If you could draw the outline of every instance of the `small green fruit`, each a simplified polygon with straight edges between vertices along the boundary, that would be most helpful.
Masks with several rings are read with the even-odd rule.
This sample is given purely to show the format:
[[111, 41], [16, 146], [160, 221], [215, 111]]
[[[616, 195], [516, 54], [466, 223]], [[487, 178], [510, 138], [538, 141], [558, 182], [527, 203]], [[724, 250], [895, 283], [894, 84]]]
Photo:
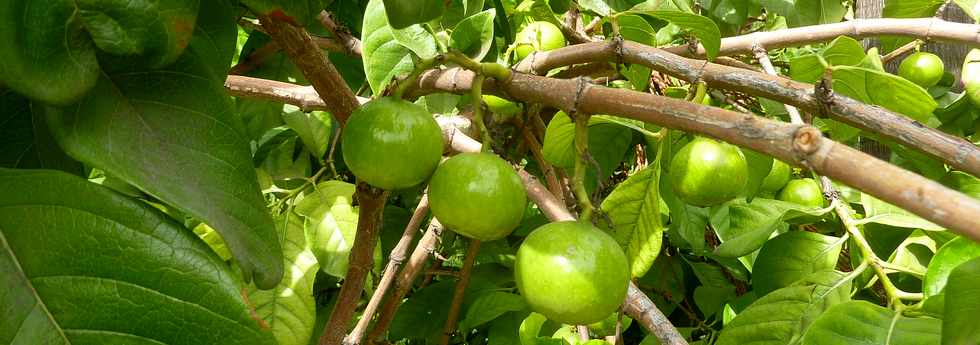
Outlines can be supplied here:
[[944, 72], [944, 65], [941, 59], [935, 54], [924, 52], [916, 52], [904, 59], [900, 65], [898, 75], [924, 88], [928, 88], [935, 85], [942, 79]]
[[425, 180], [433, 173], [441, 158], [443, 146], [441, 129], [430, 113], [421, 106], [397, 98], [387, 97], [368, 102], [356, 110], [349, 119], [342, 137], [342, 153], [348, 167], [357, 178], [373, 186], [389, 190], [405, 188], [417, 185]]
[[823, 194], [818, 183], [814, 180], [810, 178], [805, 178], [801, 179], [790, 180], [777, 196], [777, 199], [782, 201], [791, 202], [805, 206], [814, 207], [824, 207], [825, 201]]
[[517, 253], [515, 265], [515, 279], [519, 290], [533, 310], [555, 321], [577, 325], [590, 324], [604, 320], [624, 302], [630, 277], [628, 261], [620, 246], [611, 236], [587, 223], [572, 221], [548, 223], [533, 231], [522, 243]]
[[432, 213], [443, 225], [464, 236], [483, 241], [490, 241], [505, 237], [511, 233], [522, 220], [527, 201], [526, 193], [521, 179], [508, 163], [495, 155], [487, 153], [463, 153], [448, 159], [437, 169], [429, 183], [429, 200]]
[[763, 180], [759, 190], [759, 193], [763, 195], [773, 195], [785, 186], [789, 182], [791, 175], [791, 167], [787, 164], [775, 158], [773, 161], [772, 167], [769, 173]]
[[980, 107], [980, 49], [972, 49], [967, 55], [963, 64], [961, 72], [961, 80], [964, 84], [967, 95], [975, 106]]
[[704, 207], [711, 206], [723, 203], [734, 198], [744, 190], [748, 179], [748, 166], [745, 156], [738, 147], [725, 143], [702, 137], [698, 137], [687, 144], [673, 157], [670, 167], [670, 172], [673, 190], [682, 201], [692, 205]]
[[484, 102], [493, 113], [498, 116], [499, 119], [504, 120], [511, 118], [521, 113], [522, 109], [518, 103], [499, 97], [492, 95], [481, 95]]
[[522, 29], [517, 35], [515, 42], [516, 45], [514, 50], [516, 61], [520, 61], [535, 51], [547, 51], [563, 47], [567, 44], [560, 29], [553, 24], [543, 21], [537, 21], [529, 24]]

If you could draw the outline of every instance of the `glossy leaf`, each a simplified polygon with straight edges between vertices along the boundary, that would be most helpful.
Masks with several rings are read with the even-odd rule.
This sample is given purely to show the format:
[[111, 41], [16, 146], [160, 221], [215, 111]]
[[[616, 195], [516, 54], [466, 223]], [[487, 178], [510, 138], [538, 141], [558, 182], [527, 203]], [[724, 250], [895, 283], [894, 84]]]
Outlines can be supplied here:
[[414, 67], [411, 50], [395, 40], [393, 30], [388, 24], [382, 0], [370, 0], [364, 13], [364, 21], [362, 26], [363, 64], [366, 78], [372, 90], [377, 93], [386, 88], [389, 83], [394, 77], [411, 71]]
[[810, 83], [814, 83], [822, 77], [825, 68], [824, 63], [829, 66], [858, 66], [866, 57], [863, 46], [855, 39], [845, 36], [840, 36], [831, 42], [817, 54], [805, 55], [791, 59], [790, 64], [790, 76], [795, 80]]
[[786, 17], [786, 22], [789, 27], [795, 27], [822, 24], [839, 23], [848, 10], [843, 5], [841, 1], [835, 0], [760, 0], [763, 7], [780, 15]]
[[887, 109], [907, 116], [924, 124], [930, 124], [930, 118], [934, 118], [932, 112], [938, 105], [929, 94], [922, 88], [905, 79], [892, 74], [860, 67], [844, 66], [835, 66], [833, 72], [833, 87], [834, 91], [863, 102], [880, 106]]
[[527, 305], [523, 298], [519, 295], [511, 293], [499, 291], [490, 291], [479, 296], [467, 307], [465, 315], [459, 323], [459, 328], [461, 332], [465, 332], [495, 319], [508, 312], [518, 311], [526, 309]]
[[302, 141], [304, 146], [316, 157], [325, 157], [330, 143], [332, 122], [329, 113], [317, 111], [306, 113], [299, 111], [294, 111], [283, 113], [282, 117], [288, 127], [292, 129], [299, 137]]
[[974, 258], [957, 266], [949, 276], [946, 292], [946, 298], [952, 303], [946, 303], [942, 329], [942, 345], [973, 345], [980, 344], [980, 328], [976, 327], [976, 316], [980, 311], [980, 258]]
[[0, 88], [0, 138], [0, 167], [29, 169], [34, 168], [55, 169], [78, 175], [82, 175], [82, 168], [81, 164], [67, 156], [54, 140], [50, 133], [43, 112], [43, 105], [32, 105], [28, 99], [12, 91]]
[[843, 242], [839, 238], [803, 231], [790, 231], [767, 241], [760, 251], [753, 268], [753, 289], [761, 296], [780, 288], [785, 287], [815, 272], [833, 270], [837, 262]]
[[312, 245], [312, 251], [316, 256], [322, 271], [340, 279], [347, 274], [349, 253], [354, 241], [358, 216], [357, 209], [352, 205], [355, 188], [353, 184], [335, 180], [319, 183], [314, 192], [308, 195], [296, 205], [296, 213], [306, 217], [305, 226], [309, 240]]
[[449, 46], [465, 54], [471, 58], [478, 61], [482, 60], [489, 51], [493, 42], [494, 36], [493, 24], [496, 13], [495, 9], [490, 9], [464, 19], [457, 24], [451, 34]]
[[4, 277], [0, 305], [6, 306], [0, 312], [0, 337], [4, 342], [38, 344], [195, 344], [208, 343], [237, 344], [275, 344], [274, 340], [253, 320], [240, 294], [239, 283], [223, 261], [191, 232], [150, 206], [74, 176], [54, 171], [0, 169], [0, 222], [0, 276]]
[[833, 208], [829, 207], [824, 209], [810, 208], [798, 204], [776, 200], [757, 198], [748, 204], [744, 199], [738, 198], [712, 211], [710, 221], [722, 243], [715, 250], [715, 254], [724, 257], [736, 258], [750, 253], [761, 247], [775, 230], [788, 221], [808, 216], [820, 216], [829, 212]]
[[860, 221], [863, 223], [876, 223], [899, 227], [919, 229], [930, 231], [939, 231], [945, 229], [912, 213], [887, 203], [867, 194], [861, 194], [861, 203], [864, 208], [866, 218]]
[[436, 38], [419, 24], [415, 24], [401, 29], [391, 29], [392, 35], [396, 41], [410, 50], [417, 56], [421, 58], [433, 58], [437, 53]]
[[164, 201], [176, 208], [207, 223], [221, 234], [242, 270], [246, 281], [254, 279], [259, 287], [270, 288], [278, 283], [282, 275], [282, 255], [271, 218], [261, 195], [241, 122], [233, 112], [230, 101], [222, 86], [223, 79], [215, 76], [209, 66], [193, 54], [187, 54], [177, 63], [164, 69], [127, 71], [123, 70], [102, 76], [94, 89], [80, 103], [61, 109], [47, 108], [47, 119], [56, 139], [69, 155], [85, 163], [98, 167]]
[[659, 158], [651, 166], [637, 172], [618, 185], [602, 202], [601, 208], [612, 222], [612, 235], [625, 250], [629, 261], [632, 277], [644, 276], [653, 264], [660, 252], [663, 238], [663, 226], [660, 213], [659, 186]]
[[778, 289], [758, 299], [735, 317], [722, 331], [718, 339], [717, 345], [755, 344], [764, 345], [775, 345], [798, 344], [806, 331], [816, 318], [828, 308], [850, 299], [851, 279], [840, 272], [832, 271], [817, 272], [796, 284]]
[[763, 154], [753, 150], [742, 148], [741, 150], [745, 156], [748, 167], [748, 177], [745, 189], [745, 194], [747, 201], [751, 202], [758, 192], [764, 179], [771, 171], [773, 164], [773, 157]]
[[937, 319], [929, 318], [910, 318], [900, 315], [889, 309], [864, 301], [849, 301], [830, 308], [812, 324], [803, 339], [802, 345], [877, 345], [881, 344], [896, 345], [906, 345], [939, 344], [942, 321]]
[[927, 268], [937, 249], [936, 242], [922, 231], [918, 230], [913, 232], [898, 246], [889, 259], [890, 262], [898, 266], [903, 267], [910, 273], [920, 278], [926, 273]]
[[[631, 141], [631, 133], [628, 128], [602, 120], [589, 118], [589, 150], [602, 172], [602, 179], [610, 175], [622, 159]], [[559, 167], [568, 168], [573, 168], [575, 163], [574, 134], [575, 125], [571, 118], [563, 112], [559, 112], [552, 118], [547, 127], [542, 150], [542, 154], [547, 161]], [[587, 187], [594, 188], [596, 179], [595, 165], [590, 163], [587, 179]]]
[[445, 10], [445, 0], [384, 0], [387, 16], [392, 19], [390, 21], [393, 28], [399, 29], [408, 27], [412, 25], [427, 22], [435, 19], [441, 16]]
[[645, 3], [633, 8], [627, 13], [635, 13], [647, 15], [662, 20], [667, 21], [685, 30], [690, 30], [704, 47], [706, 55], [709, 60], [716, 57], [720, 49], [721, 32], [715, 22], [706, 17], [690, 13], [676, 11], [649, 9]]
[[933, 296], [940, 294], [946, 286], [951, 272], [958, 266], [972, 259], [980, 256], [980, 245], [967, 238], [958, 237], [944, 244], [936, 253], [930, 262], [923, 280], [923, 292], [926, 297]]

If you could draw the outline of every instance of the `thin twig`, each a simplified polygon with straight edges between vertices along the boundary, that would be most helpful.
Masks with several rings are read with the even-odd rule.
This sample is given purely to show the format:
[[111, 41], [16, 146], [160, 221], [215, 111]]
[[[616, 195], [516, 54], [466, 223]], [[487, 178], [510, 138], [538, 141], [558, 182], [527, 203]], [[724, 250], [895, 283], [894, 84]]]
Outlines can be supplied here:
[[[770, 60], [766, 49], [760, 45], [755, 45], [752, 52], [766, 73], [773, 76], [778, 76], [778, 74]], [[792, 123], [797, 124], [804, 124], [803, 119], [797, 108], [787, 104], [783, 104], [786, 109]]]
[[349, 55], [358, 57], [362, 55], [362, 45], [359, 39], [353, 36], [349, 29], [343, 26], [333, 19], [329, 12], [323, 10], [317, 17], [320, 22], [335, 38], [341, 42], [347, 53]]
[[444, 324], [443, 331], [440, 340], [440, 345], [448, 345], [452, 335], [455, 330], [466, 288], [468, 287], [472, 270], [482, 241], [471, 239], [469, 246], [466, 252], [466, 257], [462, 268], [460, 272], [460, 277], [456, 285], [450, 307], [448, 316]]
[[881, 57], [881, 63], [886, 64], [896, 58], [906, 53], [916, 49], [925, 43], [922, 40], [916, 39], [896, 49]]

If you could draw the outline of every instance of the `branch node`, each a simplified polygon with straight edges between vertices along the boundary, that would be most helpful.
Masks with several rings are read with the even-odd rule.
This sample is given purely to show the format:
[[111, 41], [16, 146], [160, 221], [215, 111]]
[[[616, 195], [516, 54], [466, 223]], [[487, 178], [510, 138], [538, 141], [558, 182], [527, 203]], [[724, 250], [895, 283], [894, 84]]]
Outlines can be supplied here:
[[834, 103], [834, 93], [832, 87], [832, 72], [828, 69], [824, 74], [820, 81], [814, 85], [814, 94], [819, 104], [819, 116], [826, 119], [832, 112], [831, 107]]

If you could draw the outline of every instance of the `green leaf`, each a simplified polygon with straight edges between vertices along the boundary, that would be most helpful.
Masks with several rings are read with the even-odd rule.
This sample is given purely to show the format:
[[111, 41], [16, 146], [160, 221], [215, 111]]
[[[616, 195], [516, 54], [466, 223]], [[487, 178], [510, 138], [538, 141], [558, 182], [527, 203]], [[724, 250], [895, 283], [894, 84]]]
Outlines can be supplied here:
[[302, 141], [304, 146], [316, 157], [325, 157], [331, 138], [331, 119], [328, 113], [317, 111], [306, 113], [297, 110], [289, 112], [283, 113], [282, 117], [288, 127], [292, 129], [299, 137]]
[[416, 55], [421, 58], [431, 58], [437, 55], [436, 38], [429, 32], [420, 25], [416, 24], [400, 29], [396, 29], [392, 28], [392, 34], [396, 41], [410, 50]]
[[0, 167], [29, 169], [34, 168], [56, 169], [78, 175], [83, 173], [81, 164], [67, 156], [57, 144], [51, 135], [42, 111], [43, 105], [32, 105], [28, 99], [11, 91], [0, 88], [0, 120], [0, 163]]
[[471, 58], [478, 61], [482, 60], [489, 51], [493, 42], [494, 34], [494, 29], [493, 24], [496, 12], [494, 9], [489, 9], [475, 15], [465, 18], [456, 25], [450, 36], [450, 41], [449, 46], [464, 53]]
[[582, 9], [588, 10], [605, 17], [613, 13], [625, 11], [633, 6], [644, 2], [644, 0], [579, 0], [578, 2]]
[[823, 49], [818, 53], [796, 57], [790, 59], [790, 76], [795, 80], [810, 83], [814, 83], [822, 77], [825, 67], [824, 62], [829, 66], [858, 66], [866, 57], [863, 46], [855, 39], [845, 36], [841, 36], [831, 42]]
[[333, 180], [319, 183], [314, 192], [306, 196], [296, 206], [296, 213], [306, 217], [305, 228], [314, 253], [323, 272], [342, 279], [347, 273], [349, 253], [355, 238], [358, 215], [356, 208], [352, 206], [355, 189], [354, 184]]
[[945, 229], [916, 215], [880, 200], [870, 195], [862, 193], [861, 198], [861, 203], [865, 211], [865, 218], [859, 221], [862, 223], [876, 223], [899, 227], [927, 230], [928, 231], [940, 231]]
[[693, 294], [694, 302], [705, 317], [710, 317], [723, 310], [724, 304], [736, 298], [735, 288], [733, 285], [722, 287], [712, 287], [703, 285], [695, 288]]
[[830, 308], [812, 324], [803, 339], [802, 345], [877, 345], [881, 344], [896, 345], [908, 345], [939, 344], [942, 321], [937, 319], [929, 318], [907, 318], [889, 309], [864, 301], [849, 301]]
[[938, 105], [924, 89], [905, 79], [888, 73], [860, 67], [846, 66], [835, 66], [833, 70], [833, 90], [844, 95], [866, 103], [877, 105], [892, 111], [906, 115], [915, 120], [929, 125], [932, 112]]
[[612, 235], [626, 251], [629, 260], [632, 277], [639, 277], [645, 275], [650, 268], [660, 252], [663, 236], [663, 226], [659, 208], [660, 204], [658, 188], [660, 183], [659, 172], [659, 156], [651, 166], [637, 172], [618, 185], [602, 202], [601, 208], [612, 222]]
[[242, 270], [246, 281], [254, 279], [260, 288], [272, 288], [282, 277], [282, 255], [273, 224], [262, 197], [241, 122], [233, 112], [230, 100], [222, 87], [223, 79], [213, 75], [209, 66], [193, 54], [187, 54], [175, 64], [163, 69], [127, 71], [123, 70], [103, 75], [94, 89], [80, 103], [61, 109], [47, 108], [46, 115], [54, 136], [69, 155], [83, 162], [99, 168], [141, 189], [176, 208], [207, 223], [221, 234]]
[[758, 192], [764, 180], [771, 170], [773, 165], [773, 159], [771, 156], [763, 154], [753, 150], [743, 148], [742, 151], [748, 164], [748, 177], [745, 190], [747, 201], [751, 202]]
[[954, 303], [946, 303], [943, 321], [942, 332], [942, 345], [973, 345], [980, 344], [980, 328], [976, 327], [976, 316], [980, 311], [980, 258], [974, 258], [957, 266], [949, 276], [946, 292], [946, 298]]
[[980, 256], [980, 245], [967, 238], [957, 237], [944, 245], [937, 251], [930, 262], [923, 280], [923, 292], [926, 297], [933, 296], [940, 294], [946, 286], [951, 272], [959, 265], [972, 259]]
[[365, 9], [361, 40], [363, 45], [362, 52], [364, 69], [366, 78], [372, 90], [376, 94], [385, 89], [391, 80], [395, 77], [412, 71], [414, 67], [411, 50], [395, 40], [393, 30], [388, 24], [383, 5], [381, 0], [371, 0]]
[[849, 300], [852, 277], [836, 271], [826, 271], [815, 273], [795, 284], [778, 289], [758, 299], [750, 305], [723, 328], [716, 345], [750, 344], [774, 345], [799, 344], [801, 338], [816, 318], [830, 307]]
[[810, 232], [798, 231], [790, 231], [767, 241], [760, 251], [753, 268], [753, 289], [761, 296], [777, 289], [785, 287], [815, 272], [833, 270], [837, 262], [843, 242], [838, 238]]
[[835, 0], [759, 0], [763, 7], [780, 15], [786, 17], [786, 21], [789, 27], [795, 27], [822, 24], [827, 24], [840, 22], [847, 11], [842, 2]]
[[253, 320], [240, 294], [239, 283], [226, 264], [190, 231], [150, 206], [74, 176], [54, 171], [0, 169], [0, 240], [0, 274], [3, 284], [0, 338], [17, 343], [44, 344], [276, 344]]
[[388, 18], [392, 18], [391, 23], [392, 27], [396, 29], [400, 29], [408, 27], [414, 24], [425, 23], [440, 17], [444, 13], [446, 0], [384, 0], [384, 4]]
[[712, 225], [722, 243], [715, 250], [715, 255], [734, 258], [746, 255], [761, 247], [775, 230], [789, 221], [808, 216], [820, 216], [829, 212], [833, 207], [821, 209], [808, 207], [793, 203], [770, 199], [756, 198], [750, 204], [740, 197], [713, 210], [710, 219]]
[[[935, 16], [938, 9], [946, 0], [885, 0], [882, 12], [882, 17], [889, 18], [912, 18], [931, 17]], [[889, 52], [902, 46], [912, 41], [912, 38], [898, 37], [881, 37], [882, 52]]]
[[537, 345], [536, 339], [537, 339], [542, 327], [548, 319], [543, 315], [538, 313], [532, 312], [521, 323], [519, 329], [520, 345]]
[[487, 345], [521, 345], [520, 338], [518, 331], [524, 318], [529, 314], [526, 310], [522, 312], [508, 312], [491, 322], [488, 330], [487, 339], [488, 337]]
[[[645, 18], [637, 15], [622, 15], [617, 17], [620, 35], [625, 39], [647, 45], [656, 45], [656, 31]], [[632, 65], [620, 67], [621, 73], [632, 83], [635, 90], [646, 90], [649, 84], [649, 80], [652, 72], [652, 68], [638, 64], [632, 64]], [[619, 119], [615, 117], [609, 116], [610, 118]]]
[[[602, 173], [601, 180], [610, 176], [619, 164], [626, 152], [632, 139], [630, 129], [604, 120], [590, 118], [589, 125], [589, 152], [596, 161]], [[555, 166], [569, 169], [573, 168], [575, 163], [574, 136], [575, 125], [571, 118], [563, 112], [558, 112], [550, 121], [546, 130], [542, 151], [544, 158]], [[590, 164], [587, 179], [587, 186], [590, 190], [594, 189], [596, 178], [595, 164]]]
[[279, 345], [306, 345], [313, 335], [314, 322], [316, 318], [316, 303], [313, 296], [313, 284], [318, 268], [317, 259], [311, 251], [311, 245], [304, 232], [304, 223], [301, 216], [291, 213], [278, 216], [276, 221], [284, 253], [286, 272], [280, 284], [269, 290], [258, 290], [253, 284], [248, 287], [249, 301], [254, 305], [256, 314], [264, 320], [271, 330]]
[[936, 242], [922, 231], [917, 230], [913, 232], [898, 246], [889, 259], [892, 264], [906, 268], [910, 274], [919, 278], [923, 277], [927, 270], [928, 265], [937, 250]]
[[715, 22], [706, 17], [690, 13], [677, 11], [659, 10], [649, 10], [647, 6], [640, 5], [627, 12], [647, 15], [662, 20], [667, 21], [683, 29], [690, 30], [705, 48], [706, 55], [709, 60], [715, 59], [720, 49], [721, 32]]
[[238, 34], [236, 0], [213, 0], [209, 1], [201, 1], [198, 18], [191, 41], [185, 53], [197, 55], [198, 59], [209, 64], [214, 75], [223, 79], [227, 74], [228, 68], [238, 48], [236, 42]]
[[980, 21], [980, 1], [976, 0], [953, 0], [963, 11], [976, 21]]
[[527, 305], [523, 298], [519, 295], [511, 293], [499, 291], [491, 291], [480, 295], [468, 306], [464, 317], [459, 323], [459, 327], [460, 331], [465, 333], [469, 330], [493, 320], [508, 312], [518, 311], [526, 309]]
[[255, 13], [274, 16], [279, 19], [289, 21], [296, 25], [305, 26], [312, 23], [324, 8], [323, 0], [239, 0]]

